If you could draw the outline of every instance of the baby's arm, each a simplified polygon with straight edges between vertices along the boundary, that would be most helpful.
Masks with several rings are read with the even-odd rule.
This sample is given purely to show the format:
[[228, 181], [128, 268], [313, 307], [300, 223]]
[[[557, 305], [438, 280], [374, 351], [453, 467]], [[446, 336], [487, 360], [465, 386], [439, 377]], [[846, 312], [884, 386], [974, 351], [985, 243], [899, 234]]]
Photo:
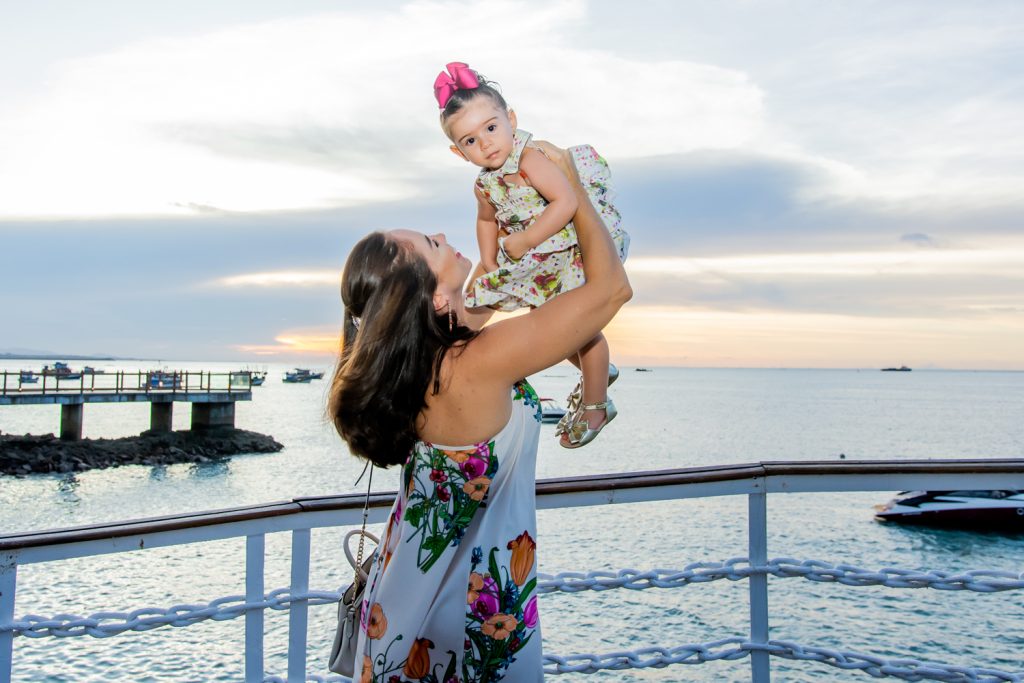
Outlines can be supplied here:
[[476, 229], [481, 262], [486, 272], [491, 272], [497, 270], [498, 230], [495, 209], [477, 187], [474, 192], [478, 202], [478, 211]]
[[520, 172], [530, 183], [548, 202], [543, 212], [527, 230], [515, 233], [504, 240], [505, 252], [513, 259], [519, 259], [529, 250], [539, 245], [563, 228], [570, 222], [578, 207], [578, 201], [570, 183], [558, 167], [538, 150], [525, 148], [520, 161]]

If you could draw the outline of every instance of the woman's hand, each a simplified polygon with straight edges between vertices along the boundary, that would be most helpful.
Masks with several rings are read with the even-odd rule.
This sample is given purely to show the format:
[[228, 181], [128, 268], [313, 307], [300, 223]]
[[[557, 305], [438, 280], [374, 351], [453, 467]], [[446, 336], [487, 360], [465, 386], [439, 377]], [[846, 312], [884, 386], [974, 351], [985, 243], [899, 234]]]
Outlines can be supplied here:
[[567, 149], [560, 148], [545, 140], [536, 140], [531, 142], [540, 152], [554, 163], [567, 177], [572, 182], [578, 182], [579, 179], [577, 171], [571, 155]]

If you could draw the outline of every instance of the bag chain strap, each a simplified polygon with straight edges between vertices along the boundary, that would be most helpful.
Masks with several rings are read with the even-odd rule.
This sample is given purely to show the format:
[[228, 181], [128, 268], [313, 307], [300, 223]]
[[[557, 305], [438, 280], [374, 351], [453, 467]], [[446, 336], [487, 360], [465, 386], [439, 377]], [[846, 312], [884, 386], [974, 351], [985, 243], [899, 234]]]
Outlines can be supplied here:
[[355, 582], [358, 583], [362, 569], [365, 537], [365, 529], [368, 517], [370, 493], [372, 485], [372, 477], [374, 465], [372, 463], [369, 465], [368, 488], [363, 511], [362, 526], [360, 534], [355, 571]]

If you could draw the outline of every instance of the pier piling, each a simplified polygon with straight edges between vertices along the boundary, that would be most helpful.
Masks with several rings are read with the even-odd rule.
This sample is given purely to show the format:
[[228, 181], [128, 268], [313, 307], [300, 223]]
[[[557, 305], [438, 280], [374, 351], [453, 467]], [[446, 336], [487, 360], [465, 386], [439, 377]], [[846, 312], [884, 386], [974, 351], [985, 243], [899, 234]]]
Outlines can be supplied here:
[[235, 402], [212, 402], [204, 403], [196, 402], [192, 404], [191, 421], [191, 430], [197, 432], [220, 428], [234, 428]]
[[155, 400], [151, 404], [151, 408], [150, 431], [156, 433], [172, 432], [173, 405], [173, 401], [159, 402]]
[[79, 441], [82, 437], [83, 409], [83, 403], [63, 403], [61, 407], [60, 439], [66, 441]]

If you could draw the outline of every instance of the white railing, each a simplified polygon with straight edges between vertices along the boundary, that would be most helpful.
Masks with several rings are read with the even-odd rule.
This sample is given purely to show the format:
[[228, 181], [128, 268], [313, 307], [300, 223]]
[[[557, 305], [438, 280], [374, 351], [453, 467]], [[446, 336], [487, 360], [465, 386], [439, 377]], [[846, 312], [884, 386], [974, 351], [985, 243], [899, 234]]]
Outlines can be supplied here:
[[[308, 674], [306, 656], [308, 606], [337, 602], [339, 591], [309, 591], [312, 528], [354, 526], [360, 524], [363, 495], [352, 494], [113, 524], [0, 536], [0, 683], [11, 682], [14, 637], [107, 637], [122, 633], [245, 616], [245, 681], [346, 681], [343, 677]], [[1024, 681], [1024, 673], [923, 662], [908, 658], [888, 659], [868, 654], [823, 648], [769, 639], [768, 576], [840, 583], [851, 586], [882, 585], [894, 588], [926, 588], [986, 592], [1024, 590], [1024, 574], [983, 569], [958, 573], [891, 568], [871, 569], [788, 558], [767, 559], [767, 493], [806, 492], [985, 489], [1024, 489], [1024, 459], [844, 462], [785, 462], [619, 474], [548, 480], [538, 483], [538, 508], [546, 509], [730, 495], [747, 495], [749, 556], [718, 563], [698, 563], [676, 570], [569, 573], [539, 576], [540, 593], [594, 590], [673, 588], [719, 580], [749, 581], [749, 637], [732, 636], [711, 642], [598, 654], [544, 655], [545, 671], [550, 674], [664, 666], [750, 658], [752, 682], [770, 681], [770, 656], [823, 663], [834, 667], [909, 680], [972, 681]], [[222, 597], [205, 604], [140, 609], [127, 613], [100, 612], [87, 617], [72, 615], [14, 617], [18, 567], [22, 565], [240, 537], [246, 537], [245, 595]], [[264, 674], [264, 613], [266, 609], [289, 610], [288, 679]], [[264, 592], [265, 534], [291, 531], [291, 586]], [[370, 521], [383, 523], [394, 492], [372, 495]]]

